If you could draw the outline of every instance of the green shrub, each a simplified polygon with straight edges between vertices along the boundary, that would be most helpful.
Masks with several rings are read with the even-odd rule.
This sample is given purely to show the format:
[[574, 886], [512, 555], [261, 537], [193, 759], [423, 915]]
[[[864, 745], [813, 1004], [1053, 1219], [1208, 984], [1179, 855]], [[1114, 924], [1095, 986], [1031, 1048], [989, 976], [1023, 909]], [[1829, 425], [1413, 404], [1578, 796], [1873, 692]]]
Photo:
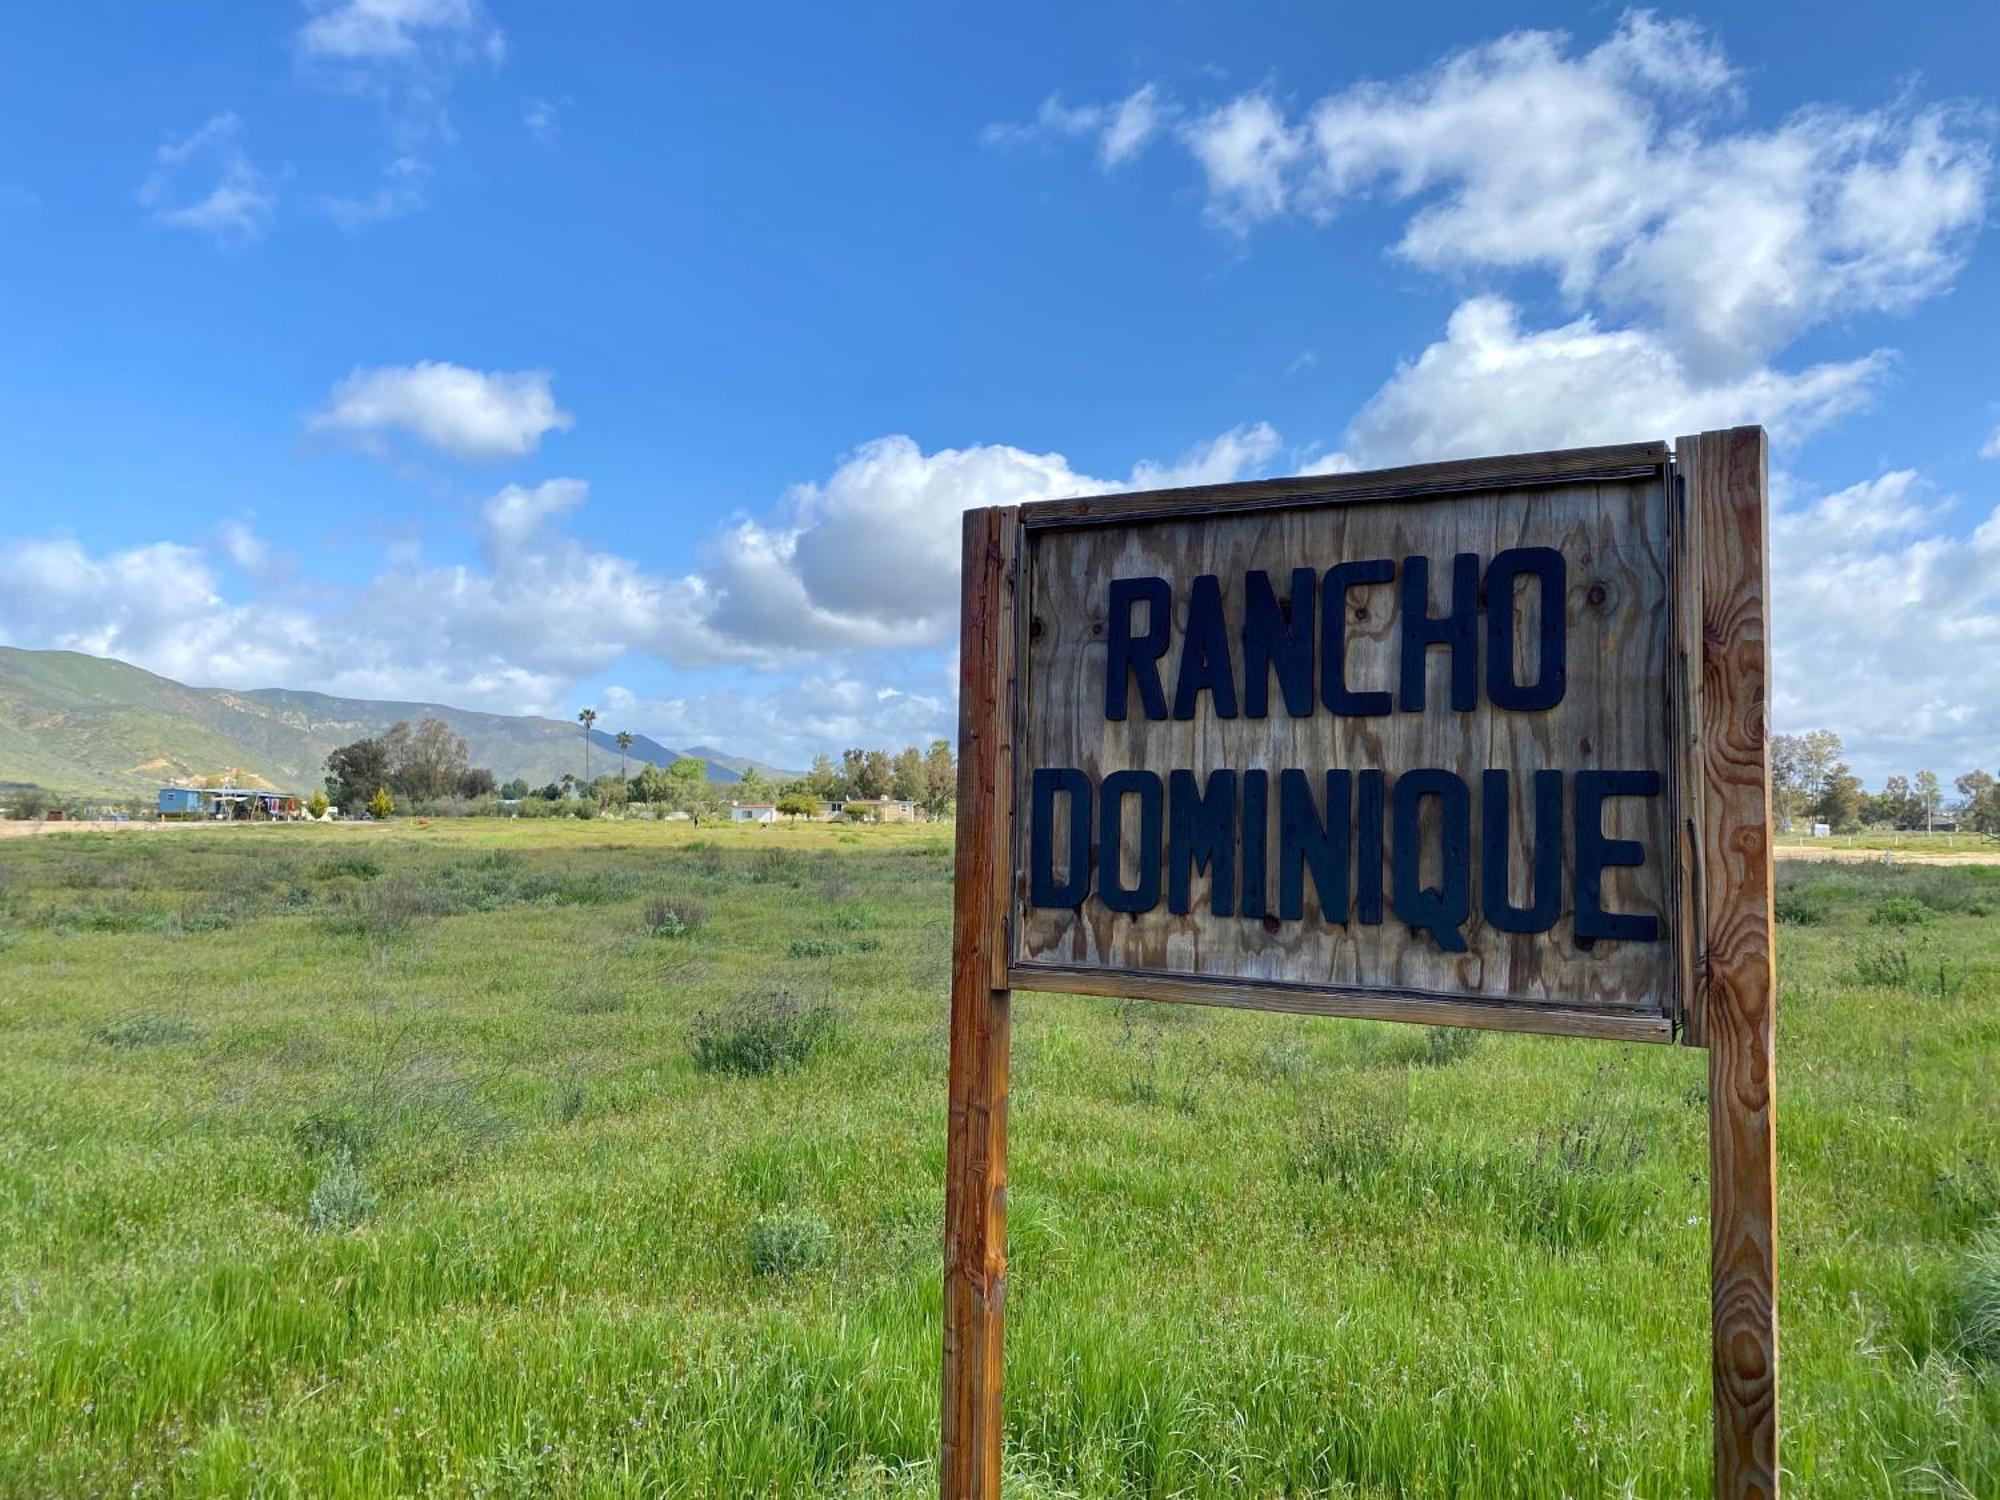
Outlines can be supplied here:
[[662, 938], [677, 939], [689, 936], [705, 925], [709, 916], [709, 908], [704, 901], [689, 895], [670, 898], [655, 898], [647, 903], [644, 919], [649, 935]]
[[329, 1157], [318, 1173], [309, 1197], [306, 1214], [308, 1224], [315, 1230], [323, 1232], [343, 1232], [358, 1226], [374, 1211], [376, 1200], [365, 1176], [350, 1154], [342, 1152]]
[[805, 1063], [833, 1035], [838, 1021], [831, 1007], [820, 1001], [806, 1002], [782, 990], [750, 991], [717, 1010], [697, 1013], [691, 1024], [689, 1046], [696, 1067], [701, 1071], [758, 1076]]
[[365, 855], [352, 854], [333, 857], [315, 864], [309, 872], [312, 878], [322, 881], [345, 877], [367, 881], [377, 879], [382, 873], [381, 867], [375, 859]]
[[1775, 900], [1775, 915], [1778, 922], [1784, 924], [1817, 926], [1825, 924], [1830, 918], [1830, 902], [1819, 886], [1778, 891]]
[[1996, 1220], [1976, 1237], [1966, 1253], [1963, 1269], [1960, 1313], [1962, 1341], [1969, 1357], [2000, 1364], [2000, 1220]]
[[93, 1033], [94, 1039], [103, 1045], [124, 1049], [130, 1049], [190, 1042], [201, 1037], [201, 1029], [184, 1018], [151, 1013], [141, 1012], [108, 1021]]
[[834, 1244], [831, 1230], [823, 1218], [811, 1210], [791, 1210], [761, 1217], [753, 1227], [750, 1239], [750, 1263], [755, 1274], [767, 1277], [787, 1276], [824, 1266], [833, 1259]]
[[1877, 942], [1862, 946], [1856, 953], [1855, 970], [1857, 981], [1864, 986], [1909, 989], [1917, 983], [1918, 967], [1913, 953], [1906, 944], [1898, 942]]
[[846, 951], [846, 945], [842, 940], [834, 938], [793, 939], [788, 945], [787, 956], [794, 959], [824, 958], [836, 956]]
[[1929, 923], [1934, 917], [1932, 910], [1921, 901], [1910, 896], [1890, 896], [1878, 904], [1868, 918], [1871, 925], [1905, 928]]
[[1470, 1057], [1480, 1046], [1484, 1038], [1479, 1031], [1466, 1027], [1426, 1027], [1424, 1035], [1424, 1052], [1419, 1060], [1427, 1066], [1436, 1067], [1446, 1066]]

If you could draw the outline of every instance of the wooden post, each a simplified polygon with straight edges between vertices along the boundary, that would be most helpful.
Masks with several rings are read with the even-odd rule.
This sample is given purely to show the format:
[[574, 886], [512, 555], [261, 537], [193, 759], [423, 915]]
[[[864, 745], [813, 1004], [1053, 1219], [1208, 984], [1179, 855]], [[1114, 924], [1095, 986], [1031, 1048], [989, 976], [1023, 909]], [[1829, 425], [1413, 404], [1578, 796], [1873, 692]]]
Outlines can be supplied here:
[[1703, 864], [1697, 873], [1702, 929], [1691, 1016], [1691, 1038], [1708, 1047], [1710, 1085], [1711, 1275], [1715, 1490], [1718, 1500], [1775, 1500], [1779, 1493], [1774, 1024], [1776, 981], [1772, 926], [1773, 869], [1769, 829], [1766, 442], [1762, 428], [1745, 427], [1680, 440], [1675, 463], [1685, 481], [1686, 533], [1698, 602], [1699, 638], [1696, 784], [1692, 790]]
[[1009, 1000], [1006, 977], [1005, 920], [1011, 798], [1015, 580], [1019, 541], [1018, 512], [1010, 506], [974, 510], [965, 515], [960, 680], [960, 725], [949, 1060], [940, 1488], [944, 1500], [999, 1500], [1001, 1475]]

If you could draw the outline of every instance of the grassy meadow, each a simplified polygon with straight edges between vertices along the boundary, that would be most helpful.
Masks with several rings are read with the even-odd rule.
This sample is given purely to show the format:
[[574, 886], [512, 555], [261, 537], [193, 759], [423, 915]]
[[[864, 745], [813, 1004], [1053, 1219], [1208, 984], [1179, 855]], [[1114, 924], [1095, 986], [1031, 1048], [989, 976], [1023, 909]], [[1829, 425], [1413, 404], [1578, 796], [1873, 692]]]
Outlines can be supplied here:
[[[8, 1495], [924, 1496], [935, 1487], [950, 830], [469, 822], [55, 835], [0, 843], [0, 1489]], [[1015, 1001], [1007, 1364], [1010, 1492], [1024, 1496], [1682, 1496], [1707, 1492], [1705, 1059], [1689, 1051], [1025, 995]], [[2000, 1493], [2000, 867], [1784, 866], [1780, 1025], [1783, 1407], [1790, 1493], [1806, 1498]]]

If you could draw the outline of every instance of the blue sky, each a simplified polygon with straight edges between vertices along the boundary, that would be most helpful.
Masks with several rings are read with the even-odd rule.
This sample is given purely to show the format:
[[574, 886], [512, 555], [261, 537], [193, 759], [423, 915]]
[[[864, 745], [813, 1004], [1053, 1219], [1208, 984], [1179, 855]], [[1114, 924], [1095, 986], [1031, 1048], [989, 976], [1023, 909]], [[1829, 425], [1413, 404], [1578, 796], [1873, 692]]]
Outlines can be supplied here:
[[1779, 726], [1838, 728], [1862, 773], [2000, 766], [2000, 280], [1991, 247], [1995, 7], [1822, 8], [1807, 27], [1774, 7], [1429, 9], [1311, 6], [557, 8], [461, 0], [317, 0], [311, 4], [29, 7], [0, 41], [0, 641], [113, 654], [191, 682], [302, 687], [563, 715], [591, 701], [613, 726], [800, 764], [817, 750], [950, 733], [957, 515], [967, 505], [1105, 488], [1397, 463], [1474, 452], [1654, 438], [1755, 419], [1774, 432]]

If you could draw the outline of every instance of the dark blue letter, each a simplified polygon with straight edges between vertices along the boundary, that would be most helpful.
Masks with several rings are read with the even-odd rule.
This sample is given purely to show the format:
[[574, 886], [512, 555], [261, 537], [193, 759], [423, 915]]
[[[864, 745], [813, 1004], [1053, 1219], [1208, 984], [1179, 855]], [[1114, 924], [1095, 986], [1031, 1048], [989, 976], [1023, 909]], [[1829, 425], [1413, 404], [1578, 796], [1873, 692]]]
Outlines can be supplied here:
[[1288, 713], [1293, 717], [1308, 717], [1314, 709], [1313, 660], [1313, 630], [1316, 575], [1311, 568], [1293, 569], [1290, 596], [1283, 606], [1276, 598], [1267, 573], [1259, 569], [1246, 574], [1245, 618], [1243, 627], [1244, 715], [1252, 719], [1267, 718], [1269, 675], [1275, 667]]
[[[1100, 789], [1099, 858], [1098, 888], [1100, 901], [1112, 911], [1136, 913], [1150, 910], [1158, 904], [1160, 892], [1162, 785], [1157, 773], [1140, 770], [1123, 770], [1104, 777]], [[1128, 890], [1122, 883], [1123, 809], [1126, 796], [1138, 796], [1140, 817], [1137, 850], [1138, 884]]]
[[1562, 864], [1561, 841], [1563, 806], [1561, 771], [1546, 770], [1533, 773], [1535, 817], [1528, 907], [1515, 907], [1510, 896], [1510, 852], [1513, 842], [1510, 820], [1510, 773], [1504, 770], [1486, 770], [1482, 778], [1482, 913], [1487, 924], [1496, 930], [1513, 933], [1540, 933], [1552, 928], [1560, 912]]
[[[1142, 709], [1147, 719], [1160, 720], [1168, 716], [1157, 663], [1167, 649], [1171, 620], [1171, 592], [1165, 580], [1157, 577], [1114, 579], [1110, 586], [1105, 704], [1106, 719], [1117, 721], [1126, 719], [1128, 679], [1136, 674]], [[1142, 600], [1148, 605], [1149, 615], [1146, 633], [1135, 637], [1131, 629], [1132, 605]]]
[[[1397, 918], [1416, 930], [1429, 930], [1445, 952], [1464, 952], [1467, 946], [1459, 928], [1468, 919], [1470, 904], [1470, 800], [1468, 788], [1456, 774], [1440, 769], [1418, 769], [1397, 777], [1393, 795], [1393, 903]], [[1421, 800], [1428, 795], [1440, 799], [1441, 879], [1439, 888], [1419, 888], [1422, 851]]]
[[1199, 791], [1193, 771], [1175, 768], [1168, 775], [1168, 902], [1171, 913], [1186, 914], [1191, 906], [1191, 876], [1195, 867], [1210, 872], [1211, 910], [1217, 916], [1232, 916], [1235, 910], [1236, 802], [1237, 772], [1219, 769], [1210, 775], [1206, 792]]
[[[1531, 547], [1505, 550], [1493, 557], [1484, 576], [1488, 630], [1487, 657], [1487, 696], [1495, 708], [1518, 711], [1550, 710], [1563, 699], [1566, 687], [1566, 566], [1562, 553], [1550, 547]], [[1523, 574], [1533, 574], [1540, 583], [1538, 673], [1534, 685], [1524, 687], [1515, 680], [1516, 580]]]
[[1335, 714], [1353, 716], [1385, 715], [1393, 709], [1390, 694], [1385, 691], [1359, 692], [1349, 690], [1345, 681], [1347, 592], [1353, 587], [1389, 583], [1394, 577], [1393, 564], [1385, 558], [1365, 561], [1343, 563], [1327, 570], [1323, 584], [1321, 606], [1321, 692], [1328, 709]]
[[1324, 922], [1345, 926], [1349, 914], [1350, 773], [1341, 769], [1326, 772], [1326, 810], [1324, 823], [1315, 808], [1306, 772], [1289, 768], [1280, 772], [1280, 918], [1293, 921], [1303, 918], [1304, 867], [1310, 864]]
[[1578, 771], [1575, 776], [1574, 930], [1576, 938], [1651, 941], [1658, 938], [1658, 923], [1655, 916], [1608, 912], [1603, 907], [1602, 877], [1606, 867], [1635, 867], [1644, 864], [1645, 849], [1639, 841], [1607, 838], [1603, 833], [1602, 808], [1604, 801], [1613, 796], [1658, 796], [1661, 777], [1654, 771]]
[[[1090, 889], [1091, 784], [1083, 771], [1073, 768], [1038, 768], [1033, 772], [1031, 834], [1031, 905], [1041, 908], [1076, 908], [1088, 898]], [[1059, 884], [1053, 873], [1053, 842], [1054, 798], [1058, 790], [1068, 795], [1067, 873]]]
[[1422, 555], [1404, 558], [1401, 597], [1401, 709], [1406, 712], [1421, 711], [1425, 708], [1427, 651], [1436, 644], [1449, 647], [1451, 655], [1451, 707], [1458, 712], [1474, 710], [1477, 700], [1477, 619], [1479, 604], [1479, 561], [1475, 554], [1461, 553], [1454, 557], [1451, 611], [1447, 616], [1433, 618], [1429, 613], [1429, 561]]
[[1200, 575], [1193, 579], [1173, 712], [1174, 718], [1184, 720], [1194, 717], [1196, 698], [1203, 688], [1211, 692], [1215, 716], [1231, 720], [1238, 716], [1233, 667], [1223, 615], [1219, 581], [1215, 575]]

